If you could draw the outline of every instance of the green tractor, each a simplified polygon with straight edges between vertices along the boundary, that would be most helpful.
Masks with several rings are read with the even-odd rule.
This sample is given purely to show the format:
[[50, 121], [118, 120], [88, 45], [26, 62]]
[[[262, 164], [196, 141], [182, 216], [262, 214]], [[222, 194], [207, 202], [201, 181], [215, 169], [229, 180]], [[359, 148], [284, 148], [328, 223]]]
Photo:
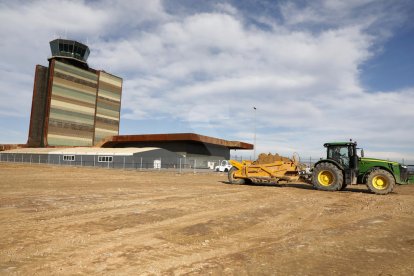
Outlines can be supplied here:
[[371, 158], [364, 158], [364, 152], [361, 148], [361, 158], [357, 154], [357, 143], [351, 140], [350, 142], [336, 142], [323, 144], [327, 149], [327, 158], [319, 161], [315, 164], [312, 173], [312, 183], [315, 188], [319, 190], [334, 191], [346, 189], [347, 185], [356, 184], [366, 184], [368, 189], [376, 194], [387, 194], [393, 191], [396, 184], [414, 184], [414, 172], [409, 170], [407, 167], [395, 162]]

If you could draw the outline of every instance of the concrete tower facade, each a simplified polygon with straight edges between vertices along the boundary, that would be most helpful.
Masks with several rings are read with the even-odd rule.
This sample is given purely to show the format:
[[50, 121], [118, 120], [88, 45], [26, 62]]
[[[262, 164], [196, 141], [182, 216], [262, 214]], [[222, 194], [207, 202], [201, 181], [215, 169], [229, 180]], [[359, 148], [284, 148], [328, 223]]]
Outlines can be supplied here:
[[113, 75], [101, 70], [96, 70], [89, 67], [87, 61], [90, 52], [88, 46], [72, 40], [57, 39], [50, 42], [52, 56], [49, 60], [49, 66], [45, 67], [40, 65], [36, 65], [28, 143], [29, 147], [94, 146], [106, 137], [119, 134], [119, 129], [122, 87], [122, 78]]

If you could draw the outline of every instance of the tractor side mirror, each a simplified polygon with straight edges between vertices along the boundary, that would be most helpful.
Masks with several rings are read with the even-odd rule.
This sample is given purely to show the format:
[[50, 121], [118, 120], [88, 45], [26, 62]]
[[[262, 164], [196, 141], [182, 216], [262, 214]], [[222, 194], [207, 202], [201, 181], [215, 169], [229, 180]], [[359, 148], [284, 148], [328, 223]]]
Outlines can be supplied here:
[[361, 149], [361, 157], [364, 157], [364, 151], [365, 150]]

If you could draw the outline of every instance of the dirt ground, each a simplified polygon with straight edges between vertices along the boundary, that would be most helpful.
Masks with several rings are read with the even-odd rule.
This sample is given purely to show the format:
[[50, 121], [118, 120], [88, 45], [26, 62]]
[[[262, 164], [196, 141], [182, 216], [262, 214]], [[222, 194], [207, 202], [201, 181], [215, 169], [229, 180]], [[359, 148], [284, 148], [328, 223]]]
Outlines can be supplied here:
[[341, 192], [325, 192], [313, 190], [308, 184], [291, 184], [287, 186], [226, 185], [227, 175], [222, 173], [179, 174], [172, 172], [147, 172], [100, 169], [0, 163], [0, 275], [57, 275], [61, 274], [114, 275], [178, 275], [186, 274], [243, 275], [414, 275], [414, 186], [398, 186], [393, 194], [380, 196], [368, 193], [364, 186], [356, 186]]

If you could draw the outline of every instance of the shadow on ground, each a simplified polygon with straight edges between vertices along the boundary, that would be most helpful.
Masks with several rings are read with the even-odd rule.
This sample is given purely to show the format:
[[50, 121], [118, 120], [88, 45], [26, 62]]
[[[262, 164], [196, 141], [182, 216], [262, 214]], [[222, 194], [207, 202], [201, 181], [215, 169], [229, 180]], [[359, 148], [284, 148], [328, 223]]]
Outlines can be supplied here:
[[[288, 183], [284, 184], [270, 183], [256, 183], [236, 184], [231, 184], [230, 182], [226, 181], [221, 181], [221, 183], [231, 185], [240, 185], [268, 187], [275, 187], [280, 188], [285, 187], [289, 187], [301, 189], [312, 190], [316, 190], [311, 184], [301, 183]], [[358, 188], [354, 188], [349, 186], [347, 188], [341, 191], [342, 192], [350, 192], [365, 193], [369, 194], [371, 193], [367, 188], [366, 190]]]

